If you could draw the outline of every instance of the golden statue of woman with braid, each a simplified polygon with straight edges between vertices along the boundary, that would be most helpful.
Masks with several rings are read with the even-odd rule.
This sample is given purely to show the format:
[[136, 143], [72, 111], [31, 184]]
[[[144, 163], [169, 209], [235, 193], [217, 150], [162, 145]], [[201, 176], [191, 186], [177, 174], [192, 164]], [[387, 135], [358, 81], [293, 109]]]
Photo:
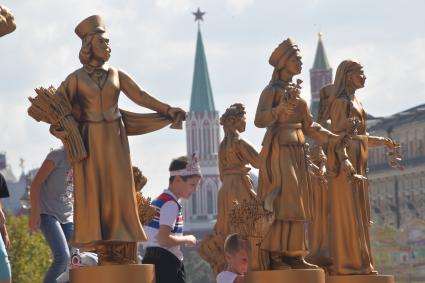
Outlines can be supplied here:
[[225, 113], [220, 117], [220, 123], [223, 127], [225, 134], [219, 148], [219, 170], [222, 183], [218, 196], [218, 210], [217, 221], [215, 227], [215, 231], [225, 236], [231, 233], [230, 227], [229, 214], [233, 206], [235, 200], [239, 202], [245, 200], [250, 201], [257, 195], [253, 189], [253, 183], [249, 175], [250, 168], [248, 165], [258, 168], [259, 156], [255, 148], [248, 142], [240, 137], [240, 133], [245, 132], [246, 122], [246, 116], [245, 107], [239, 103], [235, 103], [226, 109]]
[[343, 135], [351, 131], [354, 121], [356, 125], [356, 132], [349, 134], [353, 136], [347, 148], [347, 156], [342, 158], [331, 150], [336, 146], [332, 140], [327, 146], [330, 217], [329, 221], [330, 229], [330, 247], [333, 264], [331, 268], [331, 273], [337, 275], [370, 274], [377, 274], [374, 268], [369, 235], [370, 220], [370, 205], [367, 179], [354, 181], [342, 172], [343, 163], [351, 163], [358, 174], [365, 176], [367, 172], [368, 148], [378, 146], [386, 146], [392, 150], [396, 145], [390, 138], [371, 136], [366, 132], [366, 123], [367, 115], [361, 103], [355, 94], [356, 90], [364, 87], [366, 78], [361, 64], [351, 60], [345, 60], [338, 65], [334, 84], [322, 88], [319, 112], [319, 122], [330, 121], [329, 129], [334, 133]]

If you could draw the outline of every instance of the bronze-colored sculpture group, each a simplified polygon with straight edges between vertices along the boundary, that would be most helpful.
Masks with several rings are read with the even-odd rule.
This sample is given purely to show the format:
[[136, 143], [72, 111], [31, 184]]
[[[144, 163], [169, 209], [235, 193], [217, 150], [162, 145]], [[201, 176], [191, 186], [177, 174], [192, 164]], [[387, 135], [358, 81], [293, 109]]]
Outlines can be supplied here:
[[[370, 136], [366, 131], [366, 113], [354, 92], [364, 86], [365, 78], [362, 65], [356, 61], [346, 60], [339, 65], [334, 84], [326, 86], [321, 90], [318, 122], [314, 122], [306, 102], [300, 97], [301, 81], [293, 82], [293, 77], [301, 72], [302, 66], [299, 48], [292, 38], [287, 38], [272, 52], [269, 62], [274, 68], [271, 80], [260, 95], [255, 118], [255, 126], [266, 129], [260, 155], [253, 148], [250, 155], [239, 155], [238, 166], [228, 160], [229, 156], [246, 151], [246, 142], [237, 142], [240, 136], [222, 122], [225, 134], [219, 153], [220, 163], [232, 167], [232, 175], [247, 178], [247, 170], [241, 170], [241, 165], [249, 163], [259, 169], [258, 197], [253, 193], [251, 184], [244, 181], [229, 186], [229, 182], [220, 170], [223, 183], [218, 200], [218, 216], [215, 228], [215, 237], [210, 237], [200, 249], [201, 256], [205, 255], [208, 242], [222, 241], [223, 235], [233, 232], [239, 232], [250, 238], [255, 232], [233, 230], [228, 228], [233, 222], [233, 227], [238, 227], [236, 217], [229, 212], [232, 201], [243, 202], [246, 207], [252, 206], [246, 203], [251, 197], [264, 208], [274, 213], [274, 219], [258, 245], [251, 247], [257, 250], [250, 259], [252, 266], [259, 267], [247, 282], [254, 282], [261, 278], [276, 280], [283, 279], [282, 275], [270, 276], [265, 274], [266, 270], [325, 270], [326, 274], [343, 282], [344, 275], [376, 275], [369, 238], [370, 212], [369, 194], [366, 175], [368, 147], [387, 146], [392, 153], [400, 146], [389, 138]], [[222, 118], [235, 109], [239, 104], [235, 104], [228, 108]], [[312, 147], [306, 143], [306, 136], [316, 142]], [[363, 278], [361, 282], [374, 282], [375, 277]], [[231, 194], [238, 188], [246, 189], [237, 195]], [[216, 272], [219, 265], [216, 261], [212, 266]], [[387, 277], [384, 282], [392, 282], [392, 277]], [[244, 128], [233, 127], [240, 133]], [[233, 143], [229, 142], [230, 132], [233, 137]], [[262, 275], [256, 274], [262, 270]]]
[[[269, 62], [274, 68], [271, 80], [261, 93], [255, 117], [255, 126], [266, 129], [260, 153], [249, 143], [240, 137], [246, 126], [246, 108], [240, 103], [232, 104], [219, 119], [225, 134], [219, 149], [219, 169], [222, 185], [219, 192], [217, 222], [214, 229], [215, 236], [204, 242], [200, 252], [211, 259], [212, 246], [219, 252], [226, 235], [233, 232], [244, 233], [248, 238], [256, 235], [250, 259], [252, 272], [262, 272], [262, 278], [270, 278], [271, 282], [282, 279], [283, 273], [266, 273], [272, 270], [290, 271], [297, 270], [309, 271], [324, 268], [329, 275], [368, 275], [375, 274], [368, 230], [370, 225], [369, 195], [366, 177], [368, 147], [385, 145], [393, 151], [399, 146], [389, 138], [371, 136], [366, 133], [366, 113], [355, 94], [356, 89], [364, 87], [365, 79], [362, 64], [347, 59], [339, 65], [334, 84], [322, 88], [318, 122], [314, 121], [305, 100], [300, 95], [302, 81], [293, 82], [293, 77], [301, 73], [302, 65], [300, 51], [293, 38], [287, 38], [272, 52]], [[73, 245], [98, 250], [101, 264], [135, 263], [134, 253], [128, 251], [128, 245], [133, 248], [135, 242], [147, 240], [139, 219], [127, 136], [155, 131], [171, 123], [177, 129], [186, 115], [182, 109], [171, 107], [148, 94], [124, 71], [107, 65], [111, 50], [103, 21], [100, 16], [91, 16], [80, 23], [74, 30], [83, 43], [79, 55], [82, 67], [69, 75], [58, 89], [50, 89], [52, 95], [62, 97], [69, 106], [69, 111], [56, 119], [33, 118], [51, 123], [51, 132], [66, 143], [72, 135], [60, 124], [63, 119], [73, 118], [85, 150], [74, 163], [75, 199], [75, 232]], [[251, 227], [261, 227], [260, 231], [235, 231], [231, 216], [238, 215], [240, 221], [241, 211], [257, 211], [262, 217], [247, 220], [253, 223]], [[118, 96], [122, 92], [137, 104], [153, 110], [156, 114], [138, 114], [118, 109]], [[249, 173], [249, 165], [259, 169], [259, 186], [256, 194]], [[305, 137], [313, 139], [316, 143], [309, 150]], [[216, 272], [220, 271], [220, 262], [215, 262], [212, 267]], [[50, 113], [52, 105], [47, 105], [46, 111]], [[35, 97], [33, 107], [38, 106]]]

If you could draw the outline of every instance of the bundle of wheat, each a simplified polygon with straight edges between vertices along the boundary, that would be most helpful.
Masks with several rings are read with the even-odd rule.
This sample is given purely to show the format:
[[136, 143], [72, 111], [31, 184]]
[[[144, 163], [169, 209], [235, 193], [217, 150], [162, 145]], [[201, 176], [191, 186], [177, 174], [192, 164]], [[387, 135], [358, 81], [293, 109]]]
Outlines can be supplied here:
[[48, 88], [41, 87], [35, 90], [37, 96], [33, 98], [29, 97], [31, 105], [28, 109], [28, 114], [38, 122], [42, 121], [51, 125], [50, 130], [51, 133], [62, 141], [69, 160], [72, 163], [78, 162], [86, 158], [87, 154], [82, 138], [78, 129], [78, 125], [71, 113], [72, 108], [65, 96], [61, 93], [57, 93], [55, 87], [51, 86]]
[[235, 201], [232, 209], [230, 213], [230, 221], [232, 224], [232, 228], [233, 232], [241, 234], [246, 237], [254, 237], [263, 238], [269, 230], [274, 220], [274, 213], [264, 209], [263, 204], [261, 200], [257, 198], [249, 201], [243, 200], [245, 201], [239, 202]]
[[151, 198], [145, 198], [140, 191], [136, 193], [136, 198], [138, 210], [139, 218], [142, 225], [144, 225], [150, 222], [154, 217], [156, 212], [155, 208], [151, 205]]
[[146, 184], [148, 180], [147, 181], [147, 177], [143, 175], [141, 170], [136, 166], [134, 166], [132, 167], [133, 173], [133, 177], [135, 185], [135, 188], [136, 192], [140, 192]]

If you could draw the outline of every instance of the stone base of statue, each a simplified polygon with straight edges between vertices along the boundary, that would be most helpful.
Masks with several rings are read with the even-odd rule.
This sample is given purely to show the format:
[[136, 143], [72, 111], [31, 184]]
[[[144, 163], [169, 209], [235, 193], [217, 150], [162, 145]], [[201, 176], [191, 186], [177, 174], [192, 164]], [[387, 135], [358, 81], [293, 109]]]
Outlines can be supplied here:
[[388, 275], [342, 275], [338, 276], [326, 276], [326, 283], [395, 283], [394, 276]]
[[126, 265], [109, 265], [85, 267], [81, 267], [70, 270], [70, 283], [91, 283], [95, 282], [110, 283], [155, 283], [155, 270], [154, 265], [150, 264], [130, 264]]
[[283, 283], [281, 282], [290, 283], [325, 283], [325, 272], [321, 269], [292, 269], [288, 270], [276, 270], [258, 271], [254, 271], [248, 272], [245, 279], [245, 283], [256, 283], [260, 282], [275, 283]]

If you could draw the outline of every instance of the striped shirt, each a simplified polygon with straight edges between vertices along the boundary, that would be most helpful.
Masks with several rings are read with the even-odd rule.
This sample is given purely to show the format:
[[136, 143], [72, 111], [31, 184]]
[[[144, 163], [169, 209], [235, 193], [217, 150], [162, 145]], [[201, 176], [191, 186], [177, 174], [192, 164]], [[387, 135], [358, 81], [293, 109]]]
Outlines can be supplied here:
[[[147, 224], [146, 224], [144, 228], [148, 238], [147, 242], [143, 242], [144, 248], [151, 247], [161, 247], [157, 240], [157, 237], [160, 225], [165, 225], [171, 227], [171, 235], [176, 236], [183, 236], [183, 231], [184, 221], [182, 213], [182, 207], [174, 194], [169, 190], [165, 190], [162, 194], [152, 201], [152, 205], [156, 210], [156, 212], [153, 220]], [[162, 248], [166, 249], [175, 255], [178, 259], [183, 260], [183, 255], [180, 249], [179, 244], [178, 246], [168, 247], [162, 247]]]

